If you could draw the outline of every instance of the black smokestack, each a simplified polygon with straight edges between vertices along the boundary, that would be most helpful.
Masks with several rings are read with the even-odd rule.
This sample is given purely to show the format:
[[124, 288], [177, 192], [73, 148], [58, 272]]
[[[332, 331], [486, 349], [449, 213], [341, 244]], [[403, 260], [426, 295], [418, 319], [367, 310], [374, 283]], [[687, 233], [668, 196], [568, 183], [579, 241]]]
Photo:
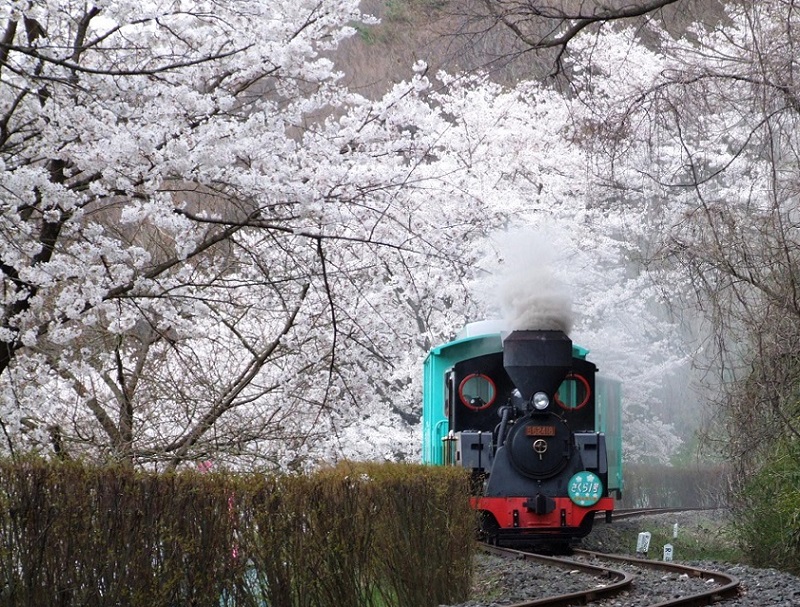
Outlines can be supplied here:
[[526, 401], [530, 400], [534, 393], [542, 391], [552, 398], [572, 366], [572, 342], [562, 330], [520, 330], [511, 332], [505, 339], [503, 344], [504, 366], [509, 376]]

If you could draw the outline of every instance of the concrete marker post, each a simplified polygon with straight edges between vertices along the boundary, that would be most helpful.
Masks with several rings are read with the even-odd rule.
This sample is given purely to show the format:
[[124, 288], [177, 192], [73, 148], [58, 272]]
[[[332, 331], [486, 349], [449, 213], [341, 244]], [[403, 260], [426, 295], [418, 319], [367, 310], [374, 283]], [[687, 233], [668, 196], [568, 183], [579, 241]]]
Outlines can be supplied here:
[[649, 546], [651, 538], [651, 532], [642, 532], [638, 535], [636, 551], [637, 555], [646, 556], [649, 550]]

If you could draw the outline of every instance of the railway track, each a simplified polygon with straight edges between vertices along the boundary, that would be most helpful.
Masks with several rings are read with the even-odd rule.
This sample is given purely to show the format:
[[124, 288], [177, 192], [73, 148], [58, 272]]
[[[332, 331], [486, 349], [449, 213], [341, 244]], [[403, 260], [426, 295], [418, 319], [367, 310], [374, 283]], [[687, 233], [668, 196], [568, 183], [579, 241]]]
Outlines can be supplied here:
[[[612, 514], [613, 520], [619, 520], [641, 516], [653, 515], [678, 512], [686, 512], [697, 511], [714, 510], [715, 508], [702, 507], [692, 508], [677, 507], [673, 508], [642, 508], [620, 509], [615, 509]], [[602, 517], [598, 517], [598, 521], [603, 522]]]
[[604, 582], [586, 590], [551, 597], [536, 599], [527, 602], [515, 604], [509, 607], [532, 607], [536, 606], [565, 607], [572, 605], [584, 605], [599, 598], [615, 596], [632, 585], [633, 576], [625, 572], [602, 565], [576, 561], [572, 559], [544, 555], [486, 544], [481, 547], [489, 553], [506, 558], [514, 558], [531, 561], [569, 571], [578, 570], [592, 577], [593, 583], [598, 578]]
[[[507, 607], [566, 607], [572, 605], [589, 605], [622, 604], [609, 600], [623, 593], [627, 593], [625, 604], [648, 605], [655, 607], [691, 607], [715, 603], [738, 594], [739, 580], [729, 574], [670, 563], [646, 560], [619, 555], [612, 555], [576, 549], [571, 558], [548, 556], [513, 549], [484, 545], [483, 550], [505, 558], [522, 559], [540, 564], [573, 572], [578, 571], [587, 575], [585, 590], [516, 603]], [[652, 603], [647, 602], [652, 594], [651, 585], [657, 583], [662, 587], [675, 581], [676, 589], [667, 591], [662, 589], [654, 594], [659, 597]], [[666, 599], [662, 599], [665, 594], [671, 595]]]

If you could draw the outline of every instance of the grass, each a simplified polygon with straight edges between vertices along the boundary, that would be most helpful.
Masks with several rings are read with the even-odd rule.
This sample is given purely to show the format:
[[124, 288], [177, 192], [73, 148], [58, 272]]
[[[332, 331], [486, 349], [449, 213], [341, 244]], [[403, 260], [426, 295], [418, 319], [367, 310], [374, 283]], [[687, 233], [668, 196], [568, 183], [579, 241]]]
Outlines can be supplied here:
[[[596, 524], [595, 529], [589, 537], [584, 540], [584, 547], [602, 551], [635, 554], [639, 533], [646, 531], [652, 533], [647, 558], [661, 560], [663, 556], [663, 547], [667, 544], [673, 545], [673, 560], [677, 562], [684, 561], [711, 560], [738, 563], [746, 562], [746, 558], [738, 546], [730, 525], [727, 521], [713, 514], [694, 513], [672, 515], [668, 514], [651, 517], [618, 521], [610, 525]], [[678, 523], [677, 537], [674, 537], [674, 524]]]

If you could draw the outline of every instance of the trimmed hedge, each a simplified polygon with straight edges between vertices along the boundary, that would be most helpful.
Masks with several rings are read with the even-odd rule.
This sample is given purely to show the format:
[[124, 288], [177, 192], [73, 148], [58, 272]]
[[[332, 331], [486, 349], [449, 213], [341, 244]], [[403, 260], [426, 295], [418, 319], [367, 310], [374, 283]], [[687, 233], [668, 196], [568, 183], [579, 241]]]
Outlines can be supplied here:
[[57, 463], [34, 460], [19, 462], [0, 462], [0, 606], [125, 606], [198, 605], [294, 607], [307, 606], [425, 606], [462, 601], [468, 595], [474, 549], [475, 518], [468, 506], [468, 479], [458, 470], [418, 466], [351, 464], [305, 476], [236, 475], [221, 473], [148, 474], [121, 468], [95, 468], [72, 462]]

